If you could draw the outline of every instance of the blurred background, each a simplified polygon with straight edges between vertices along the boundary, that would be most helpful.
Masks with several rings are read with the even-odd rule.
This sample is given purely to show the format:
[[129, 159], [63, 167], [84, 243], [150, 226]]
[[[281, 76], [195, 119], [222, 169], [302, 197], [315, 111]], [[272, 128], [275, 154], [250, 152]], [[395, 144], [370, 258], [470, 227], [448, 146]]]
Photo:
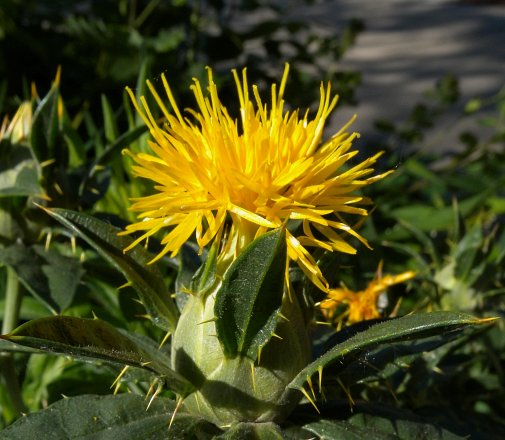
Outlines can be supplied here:
[[[129, 85], [137, 95], [144, 93], [146, 78], [159, 87], [161, 73], [165, 73], [181, 108], [195, 106], [189, 87], [193, 76], [206, 82], [205, 66], [212, 66], [222, 102], [236, 115], [237, 101], [230, 69], [247, 67], [249, 82], [257, 84], [267, 94], [270, 83], [279, 81], [286, 61], [292, 66], [285, 96], [288, 106], [314, 109], [318, 103], [320, 82], [330, 82], [341, 100], [325, 134], [329, 137], [355, 114], [359, 115], [352, 127], [363, 135], [355, 144], [364, 158], [385, 150], [376, 173], [394, 168], [397, 172], [365, 190], [374, 202], [373, 214], [363, 222], [350, 222], [371, 244], [373, 251], [360, 246], [358, 256], [338, 255], [319, 261], [333, 285], [344, 284], [358, 293], [377, 276], [378, 267], [394, 275], [411, 269], [418, 274], [407, 286], [393, 286], [381, 300], [382, 316], [398, 316], [416, 311], [459, 310], [479, 316], [505, 316], [505, 9], [504, 2], [431, 0], [282, 0], [275, 1], [103, 0], [0, 0], [0, 115], [12, 118], [22, 102], [29, 101], [15, 125], [5, 119], [0, 135], [0, 306], [4, 334], [25, 321], [57, 313], [85, 317], [98, 316], [122, 328], [160, 339], [164, 336], [151, 328], [131, 288], [118, 289], [124, 282], [122, 275], [82, 243], [78, 242], [31, 203], [45, 193], [47, 205], [88, 212], [120, 227], [133, 219], [128, 199], [151, 191], [143, 181], [131, 178], [129, 159], [121, 155], [121, 149], [144, 150], [147, 136], [123, 89]], [[505, 334], [502, 320], [489, 331], [412, 360], [408, 369], [396, 364], [371, 382], [354, 387], [353, 395], [432, 417], [461, 436], [473, 431], [481, 439], [505, 438]], [[83, 393], [107, 394], [118, 372], [39, 354], [21, 353], [4, 345], [2, 350], [10, 350], [11, 377], [0, 386], [1, 428], [24, 412], [37, 411], [62, 397]], [[24, 403], [12, 404], [3, 385], [15, 383], [18, 376]], [[174, 261], [160, 261], [169, 289], [175, 290]], [[9, 309], [6, 298], [10, 285], [16, 285], [23, 300]], [[8, 129], [26, 124], [26, 133]], [[61, 80], [54, 81], [61, 66]]]

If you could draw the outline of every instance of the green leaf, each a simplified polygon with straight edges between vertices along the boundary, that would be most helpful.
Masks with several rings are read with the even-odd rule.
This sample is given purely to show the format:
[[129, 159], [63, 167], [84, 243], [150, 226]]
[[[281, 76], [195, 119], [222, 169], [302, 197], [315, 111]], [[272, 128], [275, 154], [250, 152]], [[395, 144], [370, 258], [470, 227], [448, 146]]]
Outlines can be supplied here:
[[0, 250], [0, 262], [13, 268], [20, 280], [30, 293], [45, 304], [53, 313], [59, 312], [68, 308], [72, 302], [84, 271], [77, 259], [64, 256], [50, 249], [46, 251], [43, 246], [37, 245], [27, 247], [21, 244], [16, 244]]
[[[349, 419], [345, 421], [341, 420], [333, 420], [323, 419], [303, 425], [303, 429], [317, 435], [320, 440], [359, 440], [363, 439], [372, 440], [460, 440], [467, 437], [461, 437], [453, 433], [422, 418], [410, 413], [400, 411], [390, 412], [389, 417], [381, 417], [374, 414], [361, 413], [359, 410], [354, 410], [358, 412]], [[376, 408], [380, 413], [382, 408]]]
[[279, 426], [271, 422], [265, 423], [239, 423], [234, 425], [223, 434], [214, 438], [217, 440], [270, 440], [283, 440], [284, 438]]
[[25, 196], [39, 195], [43, 192], [39, 184], [37, 165], [32, 156], [29, 148], [21, 145], [11, 145], [5, 140], [0, 142], [0, 149], [2, 152], [2, 158], [0, 166], [0, 197]]
[[322, 373], [325, 366], [338, 362], [336, 366], [341, 365], [342, 370], [347, 362], [353, 361], [366, 351], [377, 347], [382, 344], [388, 344], [401, 341], [423, 338], [460, 331], [471, 326], [488, 323], [491, 319], [479, 319], [467, 314], [455, 312], [440, 312], [414, 314], [379, 323], [359, 333], [345, 341], [335, 346], [301, 371], [287, 387], [302, 390], [305, 382], [318, 372]]
[[149, 406], [149, 401], [143, 396], [128, 394], [122, 394], [114, 396], [106, 396], [86, 395], [63, 399], [51, 405], [45, 410], [23, 417], [1, 432], [3, 440], [24, 440], [28, 439], [47, 440], [62, 439], [99, 440], [179, 440], [185, 438], [209, 439], [219, 431], [209, 423], [192, 416], [178, 412], [169, 429], [169, 424], [175, 408], [175, 401], [165, 398], [155, 398]]
[[398, 440], [397, 436], [380, 431], [376, 429], [371, 429], [352, 425], [346, 421], [321, 419], [315, 422], [309, 423], [303, 426], [303, 429], [317, 435], [320, 440], [361, 440], [365, 439], [370, 440]]
[[465, 235], [457, 245], [454, 255], [456, 265], [455, 270], [455, 277], [464, 281], [469, 281], [470, 275], [474, 271], [478, 265], [478, 261], [475, 261], [479, 252], [484, 246], [484, 237], [481, 224], [476, 223]]
[[[415, 204], [395, 209], [390, 214], [392, 217], [410, 224], [422, 231], [428, 231], [442, 230], [448, 228], [453, 224], [454, 216], [453, 207], [449, 206], [441, 208], [437, 207]], [[470, 197], [459, 203], [460, 214], [465, 217], [476, 211], [476, 209], [487, 201], [490, 191], [484, 191], [486, 192]]]
[[260, 236], [249, 245], [232, 264], [225, 273], [223, 283], [217, 293], [214, 310], [216, 318], [216, 325], [217, 335], [223, 347], [226, 356], [233, 357], [240, 353], [246, 355], [255, 360], [261, 347], [271, 338], [277, 324], [278, 313], [282, 302], [286, 256], [285, 230], [281, 228]]
[[195, 273], [191, 280], [191, 291], [198, 295], [205, 295], [214, 285], [216, 281], [217, 267], [217, 260], [220, 244], [221, 246], [220, 240], [215, 240], [204, 262]]
[[34, 155], [39, 163], [55, 158], [55, 151], [59, 128], [58, 114], [59, 86], [57, 81], [55, 81], [46, 96], [41, 100], [36, 109], [33, 116], [32, 128], [30, 135], [30, 142]]
[[90, 245], [123, 274], [136, 290], [143, 304], [154, 323], [163, 329], [173, 332], [177, 324], [179, 313], [168, 292], [161, 274], [155, 265], [148, 265], [152, 257], [143, 247], [137, 246], [128, 253], [122, 251], [133, 241], [129, 238], [124, 236], [118, 236], [119, 229], [93, 217], [85, 214], [63, 209], [46, 209], [46, 212], [84, 240]]
[[106, 140], [110, 143], [116, 140], [118, 136], [118, 130], [116, 122], [116, 118], [113, 111], [109, 101], [106, 96], [107, 95], [102, 94], [101, 97], [102, 110], [103, 114], [105, 135]]
[[373, 432], [387, 433], [393, 438], [401, 440], [462, 440], [468, 438], [468, 436], [459, 436], [440, 426], [435, 425], [432, 420], [419, 417], [412, 413], [405, 411], [386, 408], [378, 408], [376, 404], [370, 407], [375, 407], [375, 412], [370, 413], [360, 412], [350, 417], [349, 423], [356, 428], [361, 428], [364, 432], [368, 432], [367, 439], [373, 439]]
[[193, 390], [193, 386], [185, 379], [166, 365], [165, 358], [161, 352], [159, 357], [153, 350], [146, 350], [140, 347], [138, 343], [106, 322], [99, 319], [88, 319], [66, 316], [56, 316], [43, 318], [25, 323], [7, 335], [1, 336], [1, 338], [15, 343], [49, 352], [70, 355], [78, 358], [103, 360], [121, 365], [129, 365], [148, 370], [164, 377], [170, 389], [182, 396], [186, 396]]

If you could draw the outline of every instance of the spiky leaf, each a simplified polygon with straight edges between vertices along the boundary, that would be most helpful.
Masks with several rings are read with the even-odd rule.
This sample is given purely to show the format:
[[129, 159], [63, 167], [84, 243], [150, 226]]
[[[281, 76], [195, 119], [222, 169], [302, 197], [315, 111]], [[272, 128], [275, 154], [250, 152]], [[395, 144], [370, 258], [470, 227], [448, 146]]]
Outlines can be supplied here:
[[99, 319], [88, 319], [66, 316], [53, 316], [30, 321], [22, 325], [9, 334], [0, 337], [15, 343], [49, 352], [69, 355], [79, 358], [103, 360], [121, 365], [129, 365], [148, 370], [164, 377], [170, 388], [175, 392], [183, 396], [188, 395], [194, 387], [177, 373], [169, 368], [163, 355], [157, 356], [153, 350], [145, 350], [136, 342], [106, 322]]
[[278, 314], [282, 301], [284, 282], [284, 275], [286, 260], [286, 249], [285, 230], [278, 229], [261, 236], [255, 240], [243, 251], [226, 272], [221, 288], [217, 292], [214, 310], [216, 318], [216, 324], [217, 336], [222, 344], [226, 356], [233, 357], [240, 353], [256, 359], [259, 349], [271, 338], [276, 326]]
[[118, 235], [119, 229], [93, 217], [79, 212], [61, 209], [46, 209], [46, 212], [88, 243], [123, 274], [136, 290], [143, 304], [154, 323], [163, 329], [173, 332], [177, 324], [179, 313], [167, 290], [160, 271], [153, 265], [148, 264], [152, 257], [148, 252], [138, 246], [126, 254], [122, 251], [132, 242], [130, 238]]
[[0, 250], [0, 263], [7, 265], [12, 267], [27, 290], [49, 308], [53, 313], [61, 312], [70, 306], [84, 271], [78, 260], [64, 256], [55, 251], [45, 249], [39, 245], [28, 247], [21, 244], [15, 244]]
[[471, 326], [490, 322], [490, 319], [478, 319], [470, 315], [456, 312], [442, 312], [422, 313], [410, 315], [376, 324], [343, 342], [336, 345], [301, 371], [287, 387], [302, 390], [305, 383], [316, 373], [322, 374], [324, 368], [332, 363], [337, 370], [339, 364], [344, 370], [346, 363], [356, 360], [363, 353], [380, 345], [414, 339], [418, 339], [460, 331]]
[[219, 430], [201, 419], [179, 412], [169, 429], [169, 424], [175, 405], [173, 400], [162, 398], [154, 399], [150, 406], [143, 396], [127, 394], [108, 396], [85, 395], [63, 399], [53, 404], [44, 410], [27, 416], [20, 419], [2, 432], [1, 437], [6, 440], [23, 440], [30, 439], [45, 440], [78, 438], [84, 440], [100, 439], [105, 440], [139, 440], [178, 440], [184, 438], [210, 439]]

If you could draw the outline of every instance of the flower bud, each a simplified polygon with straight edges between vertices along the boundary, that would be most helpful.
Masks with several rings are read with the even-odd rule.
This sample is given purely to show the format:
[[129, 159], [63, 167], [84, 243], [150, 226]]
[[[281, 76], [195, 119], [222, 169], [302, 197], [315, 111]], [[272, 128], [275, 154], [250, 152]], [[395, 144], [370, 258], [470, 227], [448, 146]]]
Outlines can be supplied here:
[[197, 390], [186, 398], [183, 404], [187, 411], [200, 416], [220, 426], [228, 425], [236, 422], [255, 421], [261, 422], [283, 420], [300, 400], [301, 393], [293, 389], [286, 389], [287, 385], [309, 361], [310, 353], [308, 336], [299, 306], [295, 299], [284, 298], [275, 333], [266, 344], [255, 361], [244, 355], [239, 354], [233, 357], [226, 357], [216, 333], [214, 309], [217, 288], [214, 292], [205, 297], [191, 296], [186, 305], [180, 318], [172, 343], [172, 367], [196, 386]]

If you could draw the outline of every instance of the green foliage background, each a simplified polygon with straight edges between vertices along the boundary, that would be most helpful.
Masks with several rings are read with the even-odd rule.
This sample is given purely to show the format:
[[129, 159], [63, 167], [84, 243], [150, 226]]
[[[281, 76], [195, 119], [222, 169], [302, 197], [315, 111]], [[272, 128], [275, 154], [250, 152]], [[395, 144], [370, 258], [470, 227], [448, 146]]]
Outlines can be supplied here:
[[[309, 107], [317, 98], [320, 80], [330, 81], [345, 104], [354, 103], [353, 91], [359, 86], [359, 72], [327, 70], [325, 59], [339, 59], [365, 26], [356, 19], [336, 35], [327, 35], [285, 14], [282, 7], [254, 0], [242, 3], [171, 1], [42, 1], [4, 0], [0, 8], [0, 113], [13, 115], [21, 101], [30, 100], [35, 111], [31, 136], [16, 143], [4, 138], [0, 143], [0, 305], [4, 334], [28, 320], [58, 314], [103, 319], [124, 331], [160, 341], [165, 332], [149, 323], [132, 287], [117, 288], [125, 283], [122, 273], [83, 241], [72, 239], [68, 231], [32, 203], [83, 211], [119, 227], [132, 220], [127, 198], [146, 193], [145, 183], [130, 178], [128, 161], [120, 154], [122, 147], [143, 148], [146, 135], [123, 92], [126, 84], [142, 95], [146, 78], [156, 79], [165, 71], [182, 107], [192, 104], [187, 87], [193, 76], [204, 77], [206, 64], [211, 66], [222, 87], [221, 99], [233, 110], [236, 103], [228, 70], [248, 66], [249, 80], [263, 86], [279, 79], [285, 60], [292, 68], [286, 94], [293, 106]], [[415, 270], [419, 275], [407, 286], [391, 287], [383, 314], [433, 310], [466, 311], [478, 316], [502, 316], [505, 312], [504, 290], [505, 230], [504, 226], [505, 96], [503, 90], [488, 100], [474, 99], [466, 103], [461, 118], [477, 118], [487, 129], [485, 138], [479, 131], [460, 133], [460, 154], [428, 154], [421, 149], [426, 129], [444, 130], [437, 120], [460, 100], [457, 76], [447, 74], [402, 121], [378, 121], [373, 145], [364, 139], [359, 146], [364, 155], [384, 148], [383, 170], [397, 168], [395, 174], [366, 190], [377, 206], [360, 231], [371, 242], [374, 252], [361, 248], [357, 257], [320, 255], [321, 264], [334, 284], [343, 283], [355, 290], [364, 289], [382, 260], [387, 273]], [[408, 348], [396, 347], [394, 354], [383, 351], [369, 355], [388, 366], [369, 373], [347, 390], [344, 377], [325, 392], [329, 400], [322, 408], [323, 415], [339, 415], [357, 437], [367, 425], [389, 433], [388, 420], [404, 419], [406, 410], [416, 422], [433, 421], [454, 434], [473, 433], [482, 439], [505, 435], [505, 340], [502, 323], [423, 355], [410, 354]], [[98, 366], [18, 349], [2, 340], [1, 427], [11, 424], [21, 412], [35, 412], [66, 396], [85, 394], [107, 395], [121, 368], [104, 362]], [[175, 292], [186, 268], [193, 271], [202, 263], [189, 243], [180, 260], [164, 259], [157, 276]], [[338, 432], [324, 437], [326, 427], [307, 410], [288, 421], [285, 432], [299, 439], [310, 432], [323, 438], [338, 438]], [[150, 384], [141, 370], [131, 370], [118, 383], [121, 390], [144, 396]], [[20, 304], [8, 303], [13, 288], [22, 291]], [[358, 361], [355, 370], [374, 369], [375, 364]], [[11, 390], [18, 385], [22, 401], [11, 401]], [[292, 422], [298, 418], [307, 421], [303, 434]], [[493, 109], [493, 118], [481, 119], [480, 109]], [[60, 85], [52, 84], [59, 65], [62, 69]], [[414, 438], [411, 424], [399, 438]], [[251, 24], [244, 19], [255, 12], [260, 19]], [[349, 412], [348, 395], [355, 401], [354, 413]], [[57, 115], [60, 96], [64, 104], [63, 114]], [[36, 83], [39, 97], [31, 93], [31, 83]], [[51, 197], [51, 203], [40, 199], [42, 191]], [[160, 412], [168, 410], [159, 402]]]

